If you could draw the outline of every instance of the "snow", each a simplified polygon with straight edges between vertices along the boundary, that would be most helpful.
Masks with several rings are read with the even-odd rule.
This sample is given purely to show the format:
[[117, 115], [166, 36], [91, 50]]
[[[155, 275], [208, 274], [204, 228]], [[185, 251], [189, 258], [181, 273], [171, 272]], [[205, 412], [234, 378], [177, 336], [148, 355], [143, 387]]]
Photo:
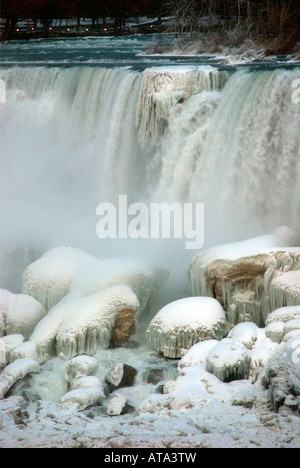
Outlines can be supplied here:
[[169, 304], [162, 309], [158, 313], [150, 323], [147, 332], [147, 339], [156, 350], [162, 353], [167, 357], [176, 358], [180, 357], [197, 342], [212, 339], [219, 339], [223, 338], [226, 319], [225, 314], [220, 304], [215, 299], [207, 298], [185, 298]]
[[14, 362], [6, 367], [0, 376], [0, 399], [4, 398], [9, 389], [19, 380], [24, 379], [28, 374], [35, 373], [40, 373], [40, 367], [38, 363], [32, 359], [28, 358], [24, 358], [26, 359], [21, 359]]

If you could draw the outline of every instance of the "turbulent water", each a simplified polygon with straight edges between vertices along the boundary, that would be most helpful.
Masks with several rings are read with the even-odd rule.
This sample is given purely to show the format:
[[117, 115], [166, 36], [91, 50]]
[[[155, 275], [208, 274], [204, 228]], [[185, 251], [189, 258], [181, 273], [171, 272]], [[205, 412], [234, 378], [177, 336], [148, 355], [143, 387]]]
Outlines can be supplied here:
[[206, 246], [269, 232], [280, 225], [288, 225], [299, 233], [300, 219], [300, 105], [292, 102], [293, 81], [300, 78], [300, 68], [223, 70], [217, 67], [201, 66], [137, 69], [128, 67], [101, 66], [50, 67], [45, 66], [7, 67], [0, 74], [7, 87], [7, 103], [2, 105], [2, 151], [3, 157], [1, 174], [2, 200], [2, 247], [6, 264], [2, 268], [3, 286], [16, 290], [23, 267], [40, 252], [54, 245], [69, 244], [85, 249], [99, 256], [148, 255], [164, 261], [173, 257], [173, 243], [159, 247], [114, 241], [104, 245], [96, 236], [96, 207], [102, 201], [116, 201], [119, 194], [127, 194], [130, 201], [189, 201], [205, 203]]

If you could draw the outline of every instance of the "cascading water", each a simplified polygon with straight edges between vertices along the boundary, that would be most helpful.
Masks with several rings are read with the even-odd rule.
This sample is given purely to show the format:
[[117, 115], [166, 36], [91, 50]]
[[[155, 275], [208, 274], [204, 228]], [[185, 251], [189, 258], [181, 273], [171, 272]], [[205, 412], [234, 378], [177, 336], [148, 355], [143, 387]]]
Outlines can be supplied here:
[[[45, 250], [57, 244], [71, 244], [101, 256], [108, 253], [96, 236], [96, 207], [102, 201], [115, 201], [118, 194], [127, 194], [131, 201], [196, 201], [205, 203], [206, 246], [270, 231], [283, 223], [300, 232], [300, 106], [292, 102], [292, 82], [300, 77], [299, 69], [292, 70], [223, 72], [211, 67], [149, 69], [142, 73], [125, 68], [76, 67], [64, 68], [33, 67], [5, 69], [0, 75], [7, 85], [7, 104], [3, 106], [2, 142], [3, 158], [1, 175], [2, 197], [2, 253], [6, 265], [2, 267], [3, 287], [17, 290], [17, 262], [21, 272], [29, 262], [23, 251]], [[122, 255], [123, 246], [117, 245], [116, 257]], [[166, 262], [172, 253], [165, 252]]]

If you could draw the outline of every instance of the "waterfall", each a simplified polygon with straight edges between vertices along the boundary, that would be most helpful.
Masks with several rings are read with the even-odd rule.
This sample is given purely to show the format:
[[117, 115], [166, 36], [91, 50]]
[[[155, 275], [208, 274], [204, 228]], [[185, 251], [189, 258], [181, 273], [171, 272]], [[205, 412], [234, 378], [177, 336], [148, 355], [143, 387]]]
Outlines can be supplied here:
[[172, 67], [164, 69], [151, 69], [141, 72], [126, 68], [77, 67], [64, 68], [17, 67], [1, 71], [0, 78], [6, 82], [7, 103], [2, 106], [2, 152], [1, 185], [2, 207], [2, 252], [9, 252], [13, 269], [2, 281], [6, 287], [15, 281], [17, 259], [27, 251], [43, 249], [60, 244], [70, 244], [86, 249], [101, 257], [105, 251], [96, 237], [96, 207], [102, 201], [114, 201], [119, 194], [127, 194], [131, 201], [196, 201], [205, 203], [207, 244], [220, 243], [267, 232], [282, 224], [288, 225], [299, 232], [300, 220], [300, 105], [292, 103], [292, 82], [300, 77], [299, 69], [292, 70], [223, 72], [211, 67]]

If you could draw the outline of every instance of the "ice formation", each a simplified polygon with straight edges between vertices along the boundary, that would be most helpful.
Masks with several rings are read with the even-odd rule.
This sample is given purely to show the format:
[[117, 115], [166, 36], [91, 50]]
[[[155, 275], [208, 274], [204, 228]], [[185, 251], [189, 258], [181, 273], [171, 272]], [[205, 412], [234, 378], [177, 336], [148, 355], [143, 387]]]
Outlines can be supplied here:
[[224, 339], [208, 354], [206, 361], [206, 370], [214, 375], [223, 382], [230, 382], [234, 380], [247, 379], [249, 374], [249, 368], [251, 356], [248, 350], [241, 344], [235, 343], [230, 339]]
[[300, 319], [300, 305], [298, 306], [293, 306], [280, 308], [275, 310], [270, 314], [269, 314], [267, 318], [266, 323], [267, 326], [273, 322], [275, 322], [280, 321], [285, 323], [291, 320], [298, 319]]
[[215, 297], [226, 309], [228, 321], [234, 325], [241, 322], [253, 322], [259, 327], [264, 326], [268, 314], [279, 307], [299, 305], [300, 301], [299, 279], [300, 265], [300, 248], [283, 248], [276, 246], [276, 236], [266, 236], [241, 242], [213, 248], [196, 256], [190, 265], [189, 274], [194, 296]]
[[271, 322], [267, 325], [265, 330], [266, 336], [274, 342], [280, 344], [284, 336], [284, 322], [280, 321], [275, 321]]
[[25, 271], [23, 290], [39, 298], [50, 309], [47, 315], [38, 323], [30, 337], [30, 342], [35, 344], [39, 362], [43, 362], [56, 354], [69, 358], [83, 353], [92, 354], [99, 347], [107, 348], [111, 342], [114, 346], [123, 346], [129, 344], [131, 339], [135, 332], [138, 315], [152, 304], [158, 289], [162, 286], [167, 277], [167, 271], [155, 268], [139, 260], [128, 259], [100, 260], [82, 251], [69, 247], [57, 247], [47, 252], [38, 260], [29, 266]]
[[77, 379], [81, 378], [86, 377], [95, 372], [98, 366], [98, 361], [94, 358], [90, 356], [82, 355], [83, 356], [78, 356], [68, 361], [66, 368], [65, 375], [66, 380], [70, 383]]
[[1, 289], [0, 292], [0, 318], [1, 316], [0, 324], [1, 328], [0, 333], [2, 335], [22, 334], [27, 340], [38, 322], [46, 315], [46, 311], [42, 304], [32, 297], [24, 294], [14, 294], [8, 291]]
[[300, 406], [300, 335], [299, 338], [290, 339], [287, 343], [282, 343], [270, 359], [266, 367], [265, 376], [263, 381], [265, 385], [269, 390], [270, 401], [277, 412], [281, 406], [285, 405], [297, 410]]
[[97, 351], [99, 347], [106, 348], [109, 346], [113, 332], [116, 318], [125, 311], [133, 311], [129, 318], [131, 321], [131, 335], [135, 330], [135, 316], [139, 309], [139, 302], [132, 289], [126, 286], [115, 286], [92, 295], [85, 297], [73, 302], [68, 302], [63, 306], [63, 316], [65, 317], [60, 326], [56, 338], [56, 350], [57, 354], [69, 358], [84, 353], [91, 354]]
[[12, 362], [18, 359], [28, 358], [32, 358], [38, 362], [40, 362], [40, 359], [37, 350], [36, 344], [32, 341], [28, 341], [24, 343], [23, 343], [12, 350], [10, 357], [10, 361]]
[[87, 253], [78, 249], [71, 247], [62, 247], [54, 248], [48, 251], [39, 259], [27, 267], [23, 276], [23, 293], [27, 294], [35, 298], [44, 305], [48, 311], [55, 306], [68, 292], [71, 281], [76, 271], [85, 265], [95, 260], [95, 258]]
[[25, 378], [28, 374], [35, 373], [40, 373], [40, 366], [35, 360], [28, 358], [24, 358], [26, 359], [21, 359], [14, 362], [6, 367], [0, 376], [0, 399], [4, 398], [6, 394], [13, 385], [19, 380]]
[[3, 365], [7, 365], [10, 361], [10, 359], [12, 351], [24, 342], [24, 338], [23, 335], [17, 334], [13, 335], [10, 335], [0, 338], [0, 368], [2, 364]]
[[220, 72], [209, 66], [205, 67], [187, 67], [155, 68], [147, 69], [144, 73], [136, 108], [136, 124], [139, 129], [139, 142], [143, 148], [150, 138], [156, 138], [161, 135], [167, 126], [169, 114], [171, 109], [178, 104], [193, 95], [205, 91], [218, 91], [223, 88], [228, 78], [227, 72]]
[[224, 335], [224, 331], [226, 319], [225, 314], [220, 304], [215, 299], [207, 298], [186, 298], [174, 302], [164, 307], [154, 318], [150, 323], [147, 332], [147, 339], [157, 351], [161, 352], [165, 357], [176, 358], [180, 357], [197, 342], [212, 339], [221, 339]]

